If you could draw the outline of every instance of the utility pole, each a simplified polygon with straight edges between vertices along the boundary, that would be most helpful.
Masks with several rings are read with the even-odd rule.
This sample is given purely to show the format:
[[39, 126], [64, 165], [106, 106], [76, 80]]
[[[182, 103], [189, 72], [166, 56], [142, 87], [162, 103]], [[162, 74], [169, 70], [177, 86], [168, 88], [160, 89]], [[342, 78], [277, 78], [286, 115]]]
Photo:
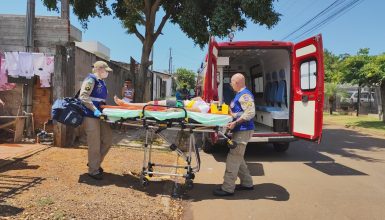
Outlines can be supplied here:
[[61, 19], [63, 19], [67, 20], [67, 30], [68, 38], [68, 42], [70, 42], [70, 27], [69, 10], [69, 0], [61, 0]]
[[169, 48], [170, 52], [169, 57], [169, 72], [172, 76], [172, 48]]
[[[24, 40], [25, 38], [25, 51], [28, 52], [33, 52], [34, 50], [34, 41], [33, 37], [34, 31], [35, 7], [35, 0], [27, 0], [26, 22], [25, 35]], [[32, 113], [33, 91], [33, 78], [31, 79], [27, 79], [27, 80], [23, 85], [22, 89], [23, 97], [23, 110], [27, 113]], [[35, 127], [31, 124], [31, 120], [26, 120], [26, 126], [27, 136], [31, 136], [33, 132], [34, 132], [32, 128]]]

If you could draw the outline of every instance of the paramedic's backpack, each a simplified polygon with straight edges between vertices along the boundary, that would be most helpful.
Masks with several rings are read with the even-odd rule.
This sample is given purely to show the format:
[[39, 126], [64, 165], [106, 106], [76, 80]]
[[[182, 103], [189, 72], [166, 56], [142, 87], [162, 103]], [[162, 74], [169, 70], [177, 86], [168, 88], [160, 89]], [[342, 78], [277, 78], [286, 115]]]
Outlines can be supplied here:
[[69, 97], [61, 99], [57, 99], [54, 103], [52, 107], [52, 119], [69, 126], [76, 127], [82, 124], [84, 113], [84, 108], [85, 108], [81, 102], [78, 98], [78, 96], [79, 92], [74, 96], [76, 97]]

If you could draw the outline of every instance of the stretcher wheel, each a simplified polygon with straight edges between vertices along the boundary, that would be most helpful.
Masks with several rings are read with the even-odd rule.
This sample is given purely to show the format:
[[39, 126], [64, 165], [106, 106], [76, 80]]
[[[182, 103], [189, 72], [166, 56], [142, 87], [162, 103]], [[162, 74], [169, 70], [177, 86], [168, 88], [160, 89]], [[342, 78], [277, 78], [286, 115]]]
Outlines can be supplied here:
[[193, 180], [189, 179], [186, 179], [185, 181], [185, 185], [186, 189], [190, 190], [193, 189]]
[[[154, 170], [151, 166], [148, 168], [148, 172], [153, 172]], [[148, 177], [153, 177], [153, 174], [151, 173], [147, 174], [150, 176]]]
[[140, 177], [140, 183], [142, 186], [143, 187], [147, 187], [149, 185], [149, 181], [147, 177], [142, 174]]

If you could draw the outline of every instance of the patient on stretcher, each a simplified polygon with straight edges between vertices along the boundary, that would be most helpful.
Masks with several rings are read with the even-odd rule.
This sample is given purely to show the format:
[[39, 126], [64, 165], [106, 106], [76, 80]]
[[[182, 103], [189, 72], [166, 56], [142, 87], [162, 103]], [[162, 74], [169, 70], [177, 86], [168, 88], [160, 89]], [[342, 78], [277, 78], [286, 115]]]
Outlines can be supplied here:
[[182, 100], [184, 101], [176, 100], [168, 100], [150, 101], [146, 103], [130, 103], [123, 101], [125, 100], [120, 99], [116, 96], [114, 96], [114, 100], [117, 105], [124, 108], [133, 109], [140, 109], [144, 107], [146, 105], [158, 105], [171, 107], [171, 108], [169, 108], [157, 106], [152, 106], [147, 110], [169, 111], [178, 111], [178, 109], [176, 108], [172, 108], [173, 107], [182, 107], [186, 109], [188, 111], [206, 113], [208, 112], [210, 108], [210, 104], [206, 102], [200, 97], [196, 97], [190, 100]]

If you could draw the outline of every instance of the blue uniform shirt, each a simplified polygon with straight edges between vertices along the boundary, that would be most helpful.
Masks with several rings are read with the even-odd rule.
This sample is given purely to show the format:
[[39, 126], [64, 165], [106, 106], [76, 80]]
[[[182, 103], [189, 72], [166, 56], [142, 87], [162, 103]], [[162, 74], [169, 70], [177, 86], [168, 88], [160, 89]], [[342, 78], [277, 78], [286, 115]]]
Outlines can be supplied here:
[[[252, 93], [246, 88], [244, 88], [244, 89], [237, 93], [235, 97], [232, 101], [230, 105], [231, 110], [233, 114], [234, 116], [235, 114], [234, 121], [241, 117], [244, 112], [245, 109], [243, 109], [240, 102], [240, 98], [245, 94], [249, 95], [251, 98], [250, 102], [254, 102], [254, 97]], [[232, 131], [234, 132], [239, 131], [254, 130], [254, 123], [252, 118], [251, 120], [247, 121], [244, 122], [236, 126]]]
[[[106, 85], [104, 80], [98, 79], [97, 78], [94, 74], [89, 74], [85, 80], [93, 79], [95, 83], [91, 93], [90, 95], [90, 99], [91, 99], [93, 104], [98, 110], [102, 112], [102, 110], [100, 107], [101, 105], [106, 103], [106, 101], [108, 93]], [[87, 108], [85, 108], [85, 116], [88, 117], [94, 117], [93, 111]]]

